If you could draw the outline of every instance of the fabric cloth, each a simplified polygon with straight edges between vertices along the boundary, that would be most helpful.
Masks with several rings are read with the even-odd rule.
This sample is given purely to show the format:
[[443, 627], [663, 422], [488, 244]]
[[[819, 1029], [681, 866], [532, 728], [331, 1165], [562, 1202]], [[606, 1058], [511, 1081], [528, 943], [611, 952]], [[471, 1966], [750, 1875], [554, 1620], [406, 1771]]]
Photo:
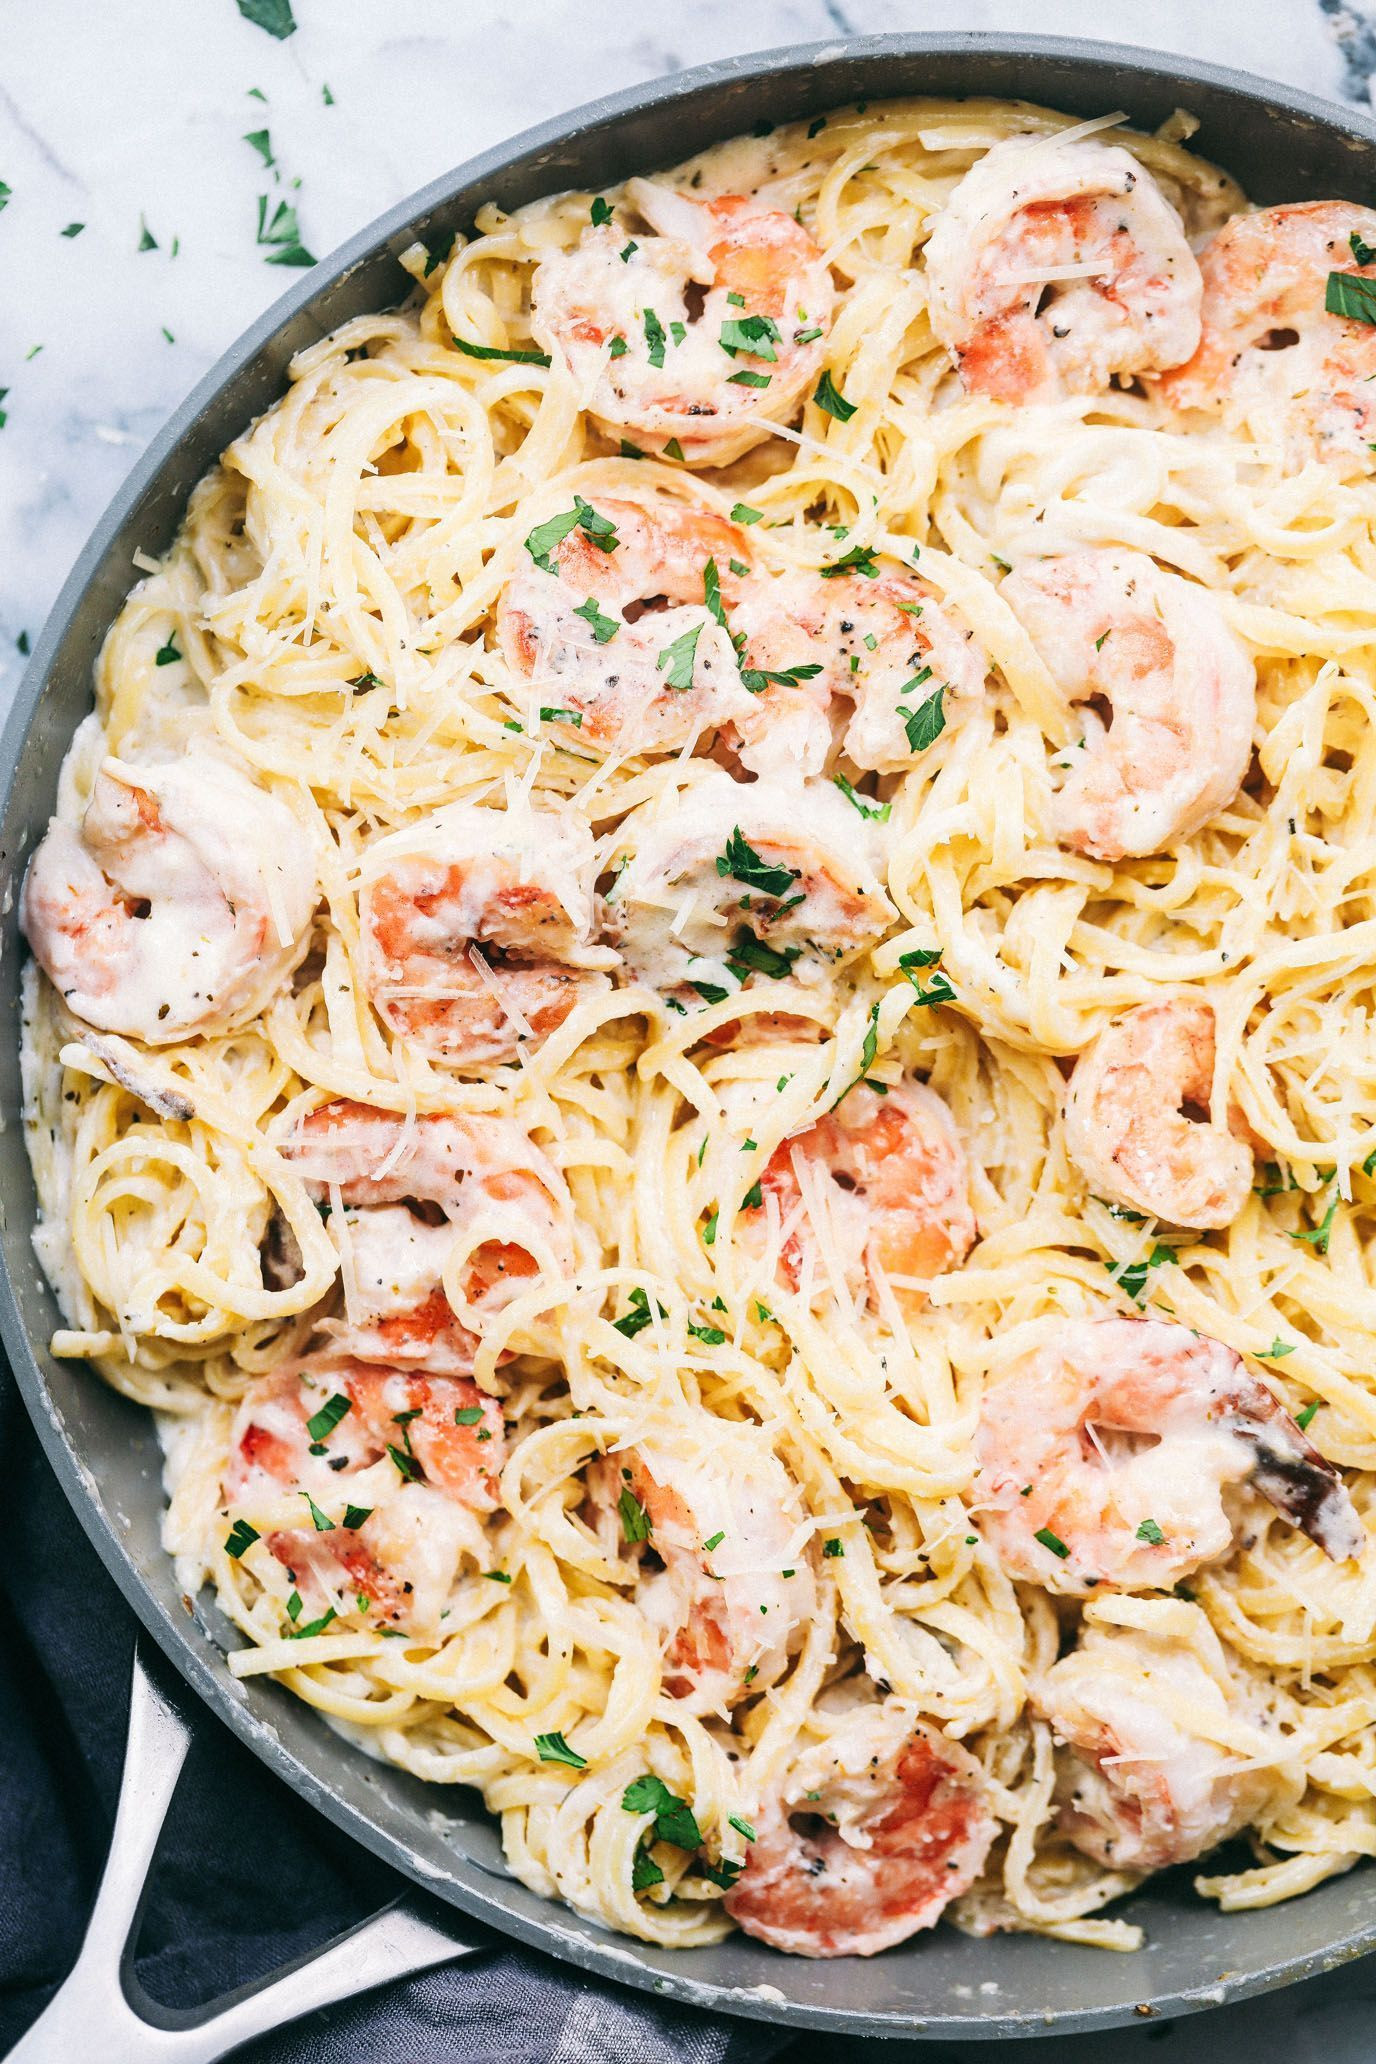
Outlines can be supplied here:
[[[122, 1765], [135, 1622], [93, 1551], [47, 1466], [7, 1369], [0, 1365], [0, 1499], [4, 1540], [0, 1656], [0, 2055], [29, 2027], [74, 1962], [103, 1865]], [[365, 1916], [404, 1887], [393, 1873], [315, 1814], [207, 1713], [169, 1813], [140, 1937], [139, 1978], [153, 1998], [182, 2006], [199, 2003], [269, 1972]], [[462, 1935], [491, 1944], [486, 1953], [310, 2016], [234, 2054], [246, 2064], [726, 2064], [764, 2064], [789, 2046], [784, 2030], [718, 2018], [609, 1986], [477, 1927], [463, 1917]]]

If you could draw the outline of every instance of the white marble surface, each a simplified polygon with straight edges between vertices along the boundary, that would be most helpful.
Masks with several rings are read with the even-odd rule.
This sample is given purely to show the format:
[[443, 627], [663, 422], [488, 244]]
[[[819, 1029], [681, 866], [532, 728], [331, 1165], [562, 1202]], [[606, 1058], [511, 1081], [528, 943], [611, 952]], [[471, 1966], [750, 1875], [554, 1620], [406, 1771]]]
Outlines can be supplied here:
[[[723, 55], [800, 40], [908, 28], [986, 28], [1094, 35], [1230, 63], [1318, 92], [1369, 102], [1376, 63], [1376, 0], [993, 0], [616, 0], [294, 0], [299, 32], [281, 43], [240, 18], [233, 0], [42, 0], [40, 7], [6, 9], [0, 77], [0, 177], [13, 191], [0, 216], [0, 385], [9, 387], [0, 439], [0, 705], [18, 682], [21, 633], [34, 636], [89, 528], [157, 425], [228, 344], [297, 275], [267, 263], [254, 238], [259, 194], [294, 200], [305, 245], [322, 255], [397, 199], [484, 146], [594, 95]], [[1295, 2064], [1364, 2064], [1376, 2053], [1376, 1976], [1354, 1970], [1233, 2011], [1103, 2039], [1055, 2040], [1057, 2064], [1145, 2064], [1148, 2059], [1247, 2064], [1261, 2052]], [[279, 186], [243, 135], [266, 127], [279, 164]], [[957, 2052], [944, 2045], [907, 2052], [932, 2064]], [[141, 217], [158, 247], [139, 251]]]

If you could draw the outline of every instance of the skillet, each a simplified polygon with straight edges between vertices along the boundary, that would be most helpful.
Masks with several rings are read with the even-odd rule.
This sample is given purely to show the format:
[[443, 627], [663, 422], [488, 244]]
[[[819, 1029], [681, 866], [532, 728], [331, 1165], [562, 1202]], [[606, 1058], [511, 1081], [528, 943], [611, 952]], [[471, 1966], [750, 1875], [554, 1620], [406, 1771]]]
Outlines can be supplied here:
[[170, 543], [190, 489], [227, 443], [282, 391], [290, 357], [352, 316], [400, 301], [410, 285], [397, 256], [418, 237], [433, 245], [491, 199], [508, 209], [567, 186], [599, 187], [666, 166], [756, 125], [818, 114], [846, 102], [918, 94], [1023, 98], [1087, 117], [1118, 109], [1149, 130], [1182, 106], [1201, 121], [1192, 147], [1227, 168], [1259, 203], [1337, 197], [1376, 203], [1376, 120], [1240, 73], [1148, 51], [1074, 39], [921, 33], [845, 39], [728, 60], [598, 100], [470, 161], [394, 208], [304, 277], [248, 330], [175, 412], [122, 487], [75, 565], [36, 647], [0, 743], [0, 994], [11, 1030], [0, 1049], [0, 1332], [49, 1461], [104, 1563], [150, 1636], [198, 1697], [289, 1785], [373, 1852], [468, 1915], [604, 1977], [724, 2012], [855, 2035], [984, 2038], [1097, 2029], [1145, 2014], [1179, 2014], [1308, 1977], [1376, 1947], [1376, 1878], [1359, 1869], [1284, 1906], [1225, 1916], [1193, 1896], [1185, 1872], [1154, 1881], [1114, 1910], [1144, 1925], [1150, 1946], [1133, 1957], [1013, 1934], [976, 1942], [942, 1929], [871, 1960], [809, 1961], [784, 1957], [741, 1935], [709, 1948], [673, 1953], [618, 1937], [531, 1892], [507, 1874], [495, 1828], [473, 1793], [431, 1786], [363, 1757], [284, 1689], [263, 1678], [236, 1684], [223, 1659], [238, 1637], [209, 1602], [184, 1599], [159, 1544], [161, 1459], [151, 1416], [106, 1388], [84, 1365], [53, 1361], [45, 1346], [59, 1315], [31, 1248], [36, 1202], [19, 1124], [17, 896], [24, 866], [52, 811], [61, 757], [91, 701], [91, 664], [134, 576], [133, 551], [160, 553]]

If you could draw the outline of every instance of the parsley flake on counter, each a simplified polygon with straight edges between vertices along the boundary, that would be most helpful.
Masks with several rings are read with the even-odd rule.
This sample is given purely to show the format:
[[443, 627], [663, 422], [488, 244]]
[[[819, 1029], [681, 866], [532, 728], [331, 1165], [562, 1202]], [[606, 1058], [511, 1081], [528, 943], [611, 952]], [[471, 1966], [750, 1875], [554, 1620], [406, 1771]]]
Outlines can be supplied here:
[[259, 27], [278, 40], [285, 40], [295, 32], [297, 25], [293, 16], [290, 0], [236, 0], [239, 13], [247, 22]]
[[551, 1732], [534, 1736], [534, 1745], [541, 1762], [562, 1764], [576, 1770], [587, 1769], [587, 1759], [570, 1747], [561, 1731]]
[[86, 225], [81, 222], [73, 222], [66, 225], [59, 234], [66, 239], [73, 239], [82, 233]]
[[269, 129], [265, 128], [258, 131], [246, 133], [241, 139], [258, 153], [266, 169], [272, 169], [276, 162], [271, 145]]
[[261, 247], [269, 247], [268, 263], [294, 267], [312, 267], [317, 261], [301, 242], [298, 220], [294, 206], [282, 199], [268, 218], [269, 196], [259, 196], [256, 242]]
[[13, 192], [12, 186], [0, 179], [0, 212], [7, 206]]
[[335, 106], [335, 98], [328, 84], [322, 81], [322, 100], [324, 105], [329, 106]]
[[145, 219], [141, 212], [139, 220], [140, 224], [140, 236], [137, 248], [139, 253], [155, 250], [160, 247], [148, 228]]

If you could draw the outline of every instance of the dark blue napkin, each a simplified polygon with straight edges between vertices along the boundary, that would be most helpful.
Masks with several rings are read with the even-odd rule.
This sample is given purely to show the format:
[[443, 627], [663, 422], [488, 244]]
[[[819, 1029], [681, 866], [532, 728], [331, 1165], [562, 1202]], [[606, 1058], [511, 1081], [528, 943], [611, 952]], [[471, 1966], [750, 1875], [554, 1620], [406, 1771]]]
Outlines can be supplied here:
[[[103, 1864], [123, 1757], [134, 1621], [90, 1546], [46, 1464], [8, 1371], [0, 1367], [0, 1961], [0, 2054], [23, 2034], [74, 1962]], [[207, 1713], [169, 1815], [141, 1933], [138, 1976], [153, 1998], [180, 2005], [199, 2003], [260, 1976], [356, 1922], [403, 1888], [395, 1875], [313, 1813]], [[247, 2064], [731, 2064], [763, 2064], [788, 2047], [785, 2031], [717, 2018], [602, 1984], [480, 1928], [463, 1917], [462, 1936], [491, 1943], [488, 1952], [309, 2017], [235, 2054]]]

